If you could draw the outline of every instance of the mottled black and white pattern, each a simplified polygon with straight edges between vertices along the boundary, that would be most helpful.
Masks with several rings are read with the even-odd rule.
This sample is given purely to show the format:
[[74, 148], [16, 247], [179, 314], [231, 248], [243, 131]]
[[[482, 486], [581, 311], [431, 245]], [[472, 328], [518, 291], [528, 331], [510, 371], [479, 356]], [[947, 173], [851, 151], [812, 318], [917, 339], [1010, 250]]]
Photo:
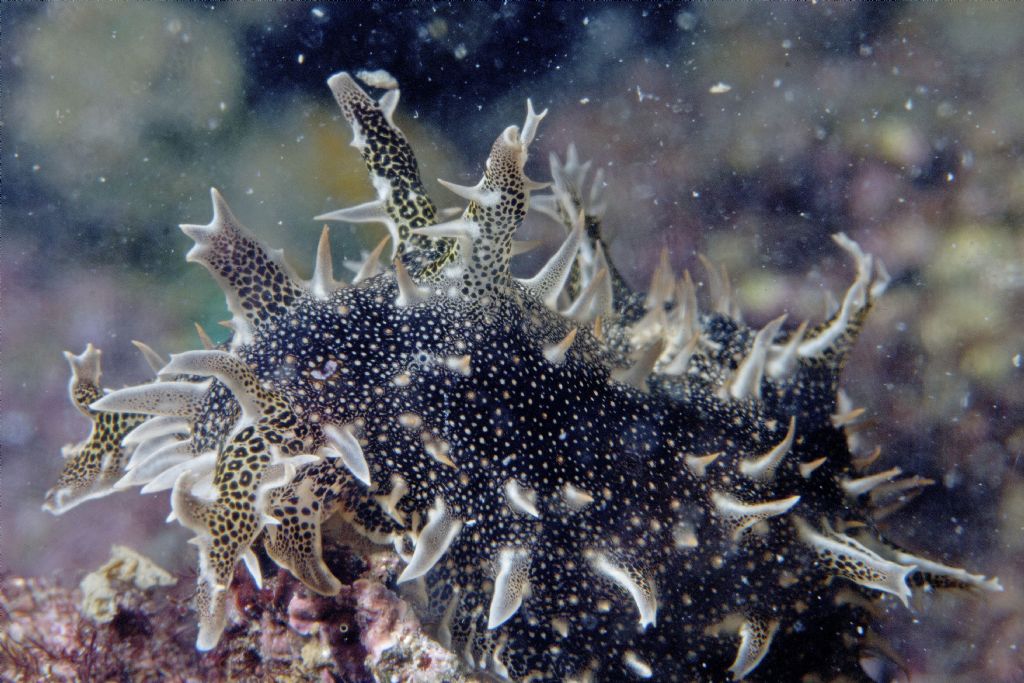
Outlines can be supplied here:
[[[784, 331], [781, 318], [756, 331], [739, 322], [726, 282], [712, 266], [709, 307], [701, 308], [689, 273], [677, 278], [664, 259], [645, 295], [630, 290], [606, 255], [600, 236], [601, 196], [584, 188], [587, 169], [571, 150], [566, 162], [552, 161], [552, 193], [536, 197], [536, 207], [559, 222], [566, 241], [536, 277], [519, 281], [509, 273], [516, 231], [540, 185], [522, 172], [541, 115], [529, 107], [525, 125], [501, 132], [476, 187], [445, 186], [470, 202], [462, 217], [440, 224], [406, 139], [392, 122], [397, 90], [374, 102], [346, 73], [329, 80], [361, 151], [379, 199], [324, 218], [382, 222], [393, 240], [393, 261], [381, 269], [375, 253], [351, 286], [334, 279], [325, 233], [311, 280], [302, 280], [236, 220], [216, 190], [211, 224], [182, 227], [197, 243], [188, 256], [208, 268], [227, 294], [234, 335], [227, 345], [174, 355], [167, 364], [147, 349], [160, 376], [152, 383], [83, 399], [73, 380], [73, 397], [85, 410], [125, 417], [104, 446], [120, 480], [97, 486], [95, 469], [71, 469], [47, 500], [55, 513], [71, 507], [77, 489], [99, 495], [129, 485], [172, 490], [172, 517], [195, 532], [200, 558], [198, 647], [212, 649], [226, 627], [225, 605], [235, 564], [242, 559], [258, 582], [260, 549], [315, 591], [331, 595], [341, 588], [322, 558], [321, 524], [334, 514], [371, 541], [392, 545], [406, 563], [397, 581], [441, 642], [462, 655], [469, 668], [514, 681], [731, 680], [865, 679], [857, 660], [868, 641], [870, 600], [910, 598], [912, 586], [1000, 589], [999, 582], [910, 555], [886, 543], [873, 527], [872, 511], [922, 482], [895, 469], [874, 472], [872, 454], [857, 451], [844, 431], [860, 415], [838, 390], [840, 368], [871, 305], [886, 287], [885, 269], [843, 234], [834, 239], [853, 259], [857, 274], [837, 312], [823, 324]], [[89, 350], [71, 361], [79, 378], [87, 360], [98, 383], [98, 356]]]

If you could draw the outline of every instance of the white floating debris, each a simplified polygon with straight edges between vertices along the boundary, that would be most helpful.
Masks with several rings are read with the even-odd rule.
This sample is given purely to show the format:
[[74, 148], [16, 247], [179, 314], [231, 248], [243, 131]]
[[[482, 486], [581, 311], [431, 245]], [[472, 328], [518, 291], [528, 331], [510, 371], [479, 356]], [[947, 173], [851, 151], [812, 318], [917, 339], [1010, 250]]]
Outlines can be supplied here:
[[398, 89], [398, 82], [389, 72], [383, 69], [371, 70], [360, 70], [356, 75], [357, 78], [368, 86], [390, 90]]
[[732, 86], [721, 81], [709, 87], [709, 92], [712, 94], [722, 94], [730, 92], [732, 90]]

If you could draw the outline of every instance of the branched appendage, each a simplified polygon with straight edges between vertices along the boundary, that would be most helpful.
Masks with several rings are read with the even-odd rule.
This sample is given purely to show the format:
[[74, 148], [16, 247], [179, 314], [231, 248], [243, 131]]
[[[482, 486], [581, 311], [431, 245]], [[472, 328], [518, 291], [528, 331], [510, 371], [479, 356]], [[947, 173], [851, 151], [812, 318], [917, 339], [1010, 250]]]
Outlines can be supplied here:
[[94, 434], [73, 455], [47, 504], [58, 513], [82, 499], [139, 484], [145, 492], [172, 489], [172, 517], [194, 532], [199, 552], [199, 649], [216, 647], [224, 631], [231, 576], [241, 559], [259, 584], [259, 548], [319, 594], [336, 594], [342, 585], [324, 561], [322, 535], [332, 517], [373, 543], [392, 545], [405, 564], [396, 582], [418, 601], [434, 635], [475, 670], [512, 681], [732, 680], [864, 677], [857, 664], [871, 622], [865, 606], [880, 598], [907, 602], [918, 586], [1002, 590], [998, 581], [912, 555], [876, 537], [875, 521], [928, 481], [879, 467], [854, 434], [860, 410], [839, 389], [839, 372], [867, 312], [888, 283], [884, 267], [843, 234], [833, 238], [853, 259], [856, 275], [837, 312], [821, 325], [785, 330], [782, 316], [755, 331], [740, 322], [725, 270], [707, 262], [710, 300], [701, 306], [691, 274], [676, 275], [664, 253], [645, 296], [627, 288], [599, 233], [602, 180], [584, 197], [586, 169], [572, 147], [565, 163], [552, 159], [553, 193], [534, 202], [566, 229], [565, 241], [533, 278], [515, 279], [509, 271], [516, 231], [539, 185], [524, 175], [529, 148], [541, 118], [529, 103], [524, 127], [509, 126], [496, 140], [477, 186], [445, 185], [469, 203], [459, 218], [443, 223], [422, 186], [413, 152], [392, 121], [397, 90], [374, 102], [346, 73], [329, 80], [365, 162], [379, 199], [326, 218], [383, 221], [396, 251], [390, 267], [380, 266], [380, 245], [351, 285], [334, 279], [326, 230], [309, 281], [297, 277], [279, 252], [269, 251], [234, 217], [216, 190], [211, 224], [182, 227], [197, 242], [188, 257], [205, 265], [221, 285], [234, 316], [230, 343], [162, 358], [140, 345], [158, 375], [154, 382], [101, 395], [97, 350], [72, 358], [71, 400], [94, 421]]
[[513, 251], [513, 236], [525, 216], [529, 204], [530, 192], [548, 186], [526, 178], [524, 170], [528, 157], [528, 148], [534, 137], [539, 123], [547, 112], [535, 113], [532, 102], [528, 102], [528, 113], [521, 132], [517, 126], [507, 127], [494, 143], [486, 163], [483, 178], [473, 187], [441, 181], [444, 186], [470, 203], [459, 219], [414, 230], [414, 234], [435, 237], [445, 237], [457, 240], [460, 254], [453, 272], [462, 280], [457, 290], [462, 297], [476, 301], [486, 309], [498, 295], [508, 295], [512, 282], [509, 266]]
[[233, 315], [230, 325], [233, 330], [232, 344], [234, 348], [247, 343], [260, 325], [266, 321], [267, 315], [281, 315], [291, 308], [303, 292], [284, 260], [282, 251], [272, 252], [264, 248], [240, 223], [216, 189], [211, 189], [214, 212], [213, 220], [207, 225], [182, 224], [181, 229], [196, 242], [186, 256], [187, 261], [199, 262], [209, 270], [226, 294], [228, 307]]
[[266, 514], [268, 492], [290, 481], [294, 476], [296, 464], [307, 464], [307, 458], [285, 458], [304, 450], [302, 440], [296, 436], [294, 417], [282, 412], [259, 420], [255, 425], [246, 426], [234, 434], [229, 444], [219, 453], [213, 473], [212, 486], [217, 496], [212, 500], [204, 500], [193, 493], [196, 477], [192, 472], [183, 473], [176, 482], [172, 496], [172, 515], [198, 535], [193, 540], [200, 551], [200, 568], [198, 602], [200, 625], [197, 647], [202, 650], [212, 649], [217, 643], [226, 624], [226, 599], [235, 564], [243, 558], [258, 586], [262, 581], [258, 564], [251, 546], [266, 524], [278, 524], [278, 520]]
[[454, 257], [455, 241], [447, 237], [438, 239], [414, 233], [416, 229], [437, 223], [438, 211], [424, 188], [415, 156], [405, 136], [392, 120], [401, 94], [398, 89], [389, 90], [376, 102], [347, 73], [343, 72], [330, 77], [328, 84], [346, 120], [353, 129], [352, 146], [360, 151], [378, 199], [359, 205], [317, 216], [316, 220], [328, 220], [354, 223], [375, 222], [385, 225], [392, 242], [392, 258], [414, 251], [422, 252], [415, 259], [419, 270], [430, 266], [432, 275]]
[[90, 499], [102, 497], [112, 492], [124, 473], [128, 458], [128, 449], [121, 444], [126, 435], [145, 420], [145, 416], [126, 412], [105, 413], [94, 410], [89, 406], [102, 395], [100, 357], [101, 352], [90, 344], [78, 357], [68, 352], [64, 354], [70, 365], [72, 374], [69, 384], [69, 394], [72, 402], [92, 423], [90, 434], [84, 442], [63, 446], [62, 451], [65, 461], [56, 485], [46, 493], [44, 509], [56, 514], [61, 514]]
[[601, 229], [607, 205], [603, 195], [605, 184], [603, 168], [596, 171], [587, 193], [586, 184], [591, 162], [580, 163], [578, 152], [574, 144], [569, 144], [564, 164], [553, 151], [549, 158], [552, 181], [552, 194], [535, 197], [533, 204], [535, 209], [559, 222], [570, 232], [579, 215], [585, 227], [585, 237], [579, 258], [573, 265], [565, 290], [570, 299], [577, 298], [602, 267], [609, 269], [606, 287], [611, 290], [610, 296], [614, 310], [613, 320], [623, 324], [635, 321], [642, 313], [643, 297], [630, 286], [612, 262], [601, 262], [601, 255], [609, 250]]

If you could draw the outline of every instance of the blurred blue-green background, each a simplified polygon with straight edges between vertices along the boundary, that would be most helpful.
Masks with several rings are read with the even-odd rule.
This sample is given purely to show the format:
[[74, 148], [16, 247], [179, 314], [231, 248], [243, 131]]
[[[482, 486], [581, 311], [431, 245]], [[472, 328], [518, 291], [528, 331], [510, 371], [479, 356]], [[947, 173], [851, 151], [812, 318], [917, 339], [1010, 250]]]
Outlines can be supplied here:
[[[6, 574], [58, 574], [70, 584], [106, 559], [111, 543], [126, 543], [179, 570], [195, 561], [182, 531], [165, 524], [167, 496], [126, 493], [91, 502], [58, 519], [40, 511], [42, 497], [60, 469], [60, 445], [84, 438], [88, 425], [66, 400], [67, 368], [59, 352], [95, 344], [103, 349], [106, 386], [144, 381], [151, 373], [129, 341], [140, 338], [164, 354], [198, 346], [193, 320], [222, 339], [223, 297], [200, 267], [183, 261], [190, 242], [175, 225], [209, 220], [208, 187], [217, 185], [244, 223], [308, 274], [320, 226], [311, 216], [368, 199], [373, 193], [324, 82], [336, 70], [387, 69], [403, 87], [398, 122], [415, 146], [427, 182], [442, 206], [457, 203], [433, 179], [475, 183], [490, 143], [506, 125], [522, 122], [527, 97], [548, 110], [528, 172], [545, 180], [548, 154], [572, 142], [606, 172], [611, 254], [634, 284], [643, 289], [663, 245], [677, 270], [688, 267], [700, 278], [699, 251], [728, 266], [749, 321], [758, 324], [785, 310], [791, 322], [822, 318], [826, 288], [840, 295], [852, 272], [827, 236], [844, 230], [887, 263], [895, 282], [872, 316], [846, 372], [847, 390], [872, 418], [865, 436], [883, 445], [883, 462], [935, 479], [938, 483], [884, 523], [883, 531], [909, 548], [1001, 578], [1007, 591], [996, 599], [958, 602], [946, 598], [888, 615], [898, 650], [915, 680], [1020, 680], [1024, 642], [1024, 485], [1024, 59], [1024, 8], [1010, 4], [499, 3], [399, 3], [125, 3], [5, 4], [0, 7], [2, 227], [0, 565]], [[380, 228], [332, 226], [335, 263], [354, 258], [380, 238]], [[559, 230], [532, 218], [523, 233], [554, 242]], [[543, 252], [519, 264], [527, 272]]]

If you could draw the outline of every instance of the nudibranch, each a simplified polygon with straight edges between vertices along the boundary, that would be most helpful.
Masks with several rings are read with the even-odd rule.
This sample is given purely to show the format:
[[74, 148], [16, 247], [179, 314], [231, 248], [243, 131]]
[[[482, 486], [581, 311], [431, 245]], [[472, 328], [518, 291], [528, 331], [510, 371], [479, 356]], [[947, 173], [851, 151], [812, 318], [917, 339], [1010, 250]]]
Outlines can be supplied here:
[[[427, 194], [411, 146], [392, 118], [400, 95], [394, 88], [375, 100], [345, 72], [328, 80], [364, 161], [378, 199], [319, 217], [328, 221], [382, 223], [388, 234], [350, 283], [335, 279], [326, 227], [308, 280], [244, 228], [215, 189], [211, 223], [181, 227], [196, 242], [186, 258], [207, 268], [226, 293], [232, 336], [217, 346], [201, 331], [202, 348], [164, 357], [138, 343], [157, 376], [149, 383], [107, 392], [101, 390], [99, 350], [70, 355], [72, 401], [94, 424], [88, 440], [65, 448], [66, 465], [45, 506], [58, 514], [92, 497], [139, 485], [143, 492], [170, 490], [172, 519], [191, 530], [199, 553], [197, 648], [209, 651], [222, 639], [234, 568], [241, 559], [259, 585], [263, 553], [319, 594], [335, 595], [342, 586], [323, 559], [321, 527], [333, 515], [371, 542], [391, 545], [404, 563], [396, 581], [441, 643], [460, 655], [470, 670], [511, 681], [792, 680], [842, 677], [867, 680], [858, 659], [870, 645], [870, 608], [875, 600], [907, 600], [924, 587], [1001, 590], [998, 581], [915, 556], [881, 537], [875, 517], [926, 481], [893, 468], [879, 471], [850, 428], [861, 416], [838, 386], [841, 367], [869, 310], [887, 286], [885, 267], [842, 233], [833, 239], [852, 259], [856, 277], [835, 311], [824, 323], [784, 329], [783, 317], [755, 330], [742, 323], [723, 272], [710, 265], [706, 289], [662, 260], [646, 293], [633, 290], [615, 267], [601, 238], [603, 179], [587, 184], [589, 168], [571, 147], [565, 161], [551, 155], [551, 184], [534, 182], [523, 171], [542, 116], [528, 101], [525, 123], [500, 132], [476, 186], [443, 185], [467, 203], [460, 216], [441, 211]], [[513, 277], [509, 261], [524, 248], [515, 233], [530, 208], [554, 218], [562, 244], [533, 278]]]

